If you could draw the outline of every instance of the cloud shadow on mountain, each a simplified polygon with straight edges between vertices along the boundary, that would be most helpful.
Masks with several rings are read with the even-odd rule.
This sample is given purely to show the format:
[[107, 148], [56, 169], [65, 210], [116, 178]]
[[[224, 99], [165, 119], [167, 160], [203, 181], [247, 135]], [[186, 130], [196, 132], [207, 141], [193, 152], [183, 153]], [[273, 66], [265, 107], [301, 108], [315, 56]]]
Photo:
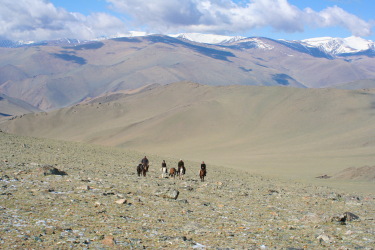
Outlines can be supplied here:
[[233, 53], [226, 51], [211, 48], [203, 46], [200, 46], [174, 38], [165, 36], [148, 36], [143, 39], [145, 39], [153, 43], [163, 43], [168, 44], [173, 46], [178, 45], [186, 47], [206, 56], [216, 59], [226, 61], [231, 61], [227, 58], [230, 57], [236, 57]]
[[142, 42], [141, 39], [137, 38], [129, 37], [122, 37], [118, 38], [115, 38], [111, 39], [111, 40], [119, 42], [125, 42], [134, 43], [138, 43]]
[[68, 46], [62, 47], [65, 49], [83, 50], [93, 50], [98, 49], [104, 46], [104, 43], [100, 42], [93, 42], [85, 44], [84, 44], [73, 46]]
[[60, 53], [62, 54], [56, 53], [55, 53], [50, 54], [57, 58], [67, 61], [68, 61], [82, 65], [86, 64], [88, 62], [84, 58], [69, 54], [65, 53]]
[[274, 74], [273, 76], [272, 74], [272, 79], [276, 81], [279, 84], [284, 86], [288, 86], [290, 84], [288, 80], [292, 80], [294, 79], [289, 76], [290, 75], [283, 74]]

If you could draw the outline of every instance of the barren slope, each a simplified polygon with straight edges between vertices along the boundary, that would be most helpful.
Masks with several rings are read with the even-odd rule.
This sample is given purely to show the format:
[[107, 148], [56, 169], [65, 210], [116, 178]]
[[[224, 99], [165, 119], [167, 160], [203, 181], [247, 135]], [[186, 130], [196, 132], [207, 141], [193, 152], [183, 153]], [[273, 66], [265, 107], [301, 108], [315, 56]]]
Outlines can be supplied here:
[[14, 115], [20, 115], [28, 113], [37, 112], [41, 111], [40, 110], [23, 101], [4, 95], [0, 93], [0, 120], [4, 120]]
[[[267, 178], [242, 171], [234, 171], [208, 163], [208, 172], [205, 182], [199, 182], [198, 175], [199, 163], [184, 160], [188, 170], [183, 180], [168, 178], [160, 178], [159, 168], [162, 160], [166, 160], [168, 167], [176, 166], [178, 159], [148, 154], [151, 165], [147, 177], [138, 177], [135, 172], [135, 166], [143, 156], [143, 153], [116, 148], [11, 135], [0, 132], [0, 220], [0, 240], [2, 249], [258, 249], [372, 249], [375, 243], [374, 232], [375, 198], [373, 189], [366, 193], [343, 192], [337, 189]], [[60, 171], [49, 171], [51, 165]]]
[[215, 87], [183, 82], [150, 89], [133, 95], [119, 94], [98, 99], [88, 103], [47, 113], [32, 114], [1, 124], [0, 129], [13, 133], [78, 141], [136, 149], [142, 151], [199, 161], [206, 160], [216, 164], [295, 179], [312, 180], [316, 175], [327, 174], [331, 175], [349, 167], [359, 167], [372, 164], [375, 160], [375, 130], [375, 96], [373, 91], [354, 91], [331, 89], [306, 89], [274, 87], [235, 86]]

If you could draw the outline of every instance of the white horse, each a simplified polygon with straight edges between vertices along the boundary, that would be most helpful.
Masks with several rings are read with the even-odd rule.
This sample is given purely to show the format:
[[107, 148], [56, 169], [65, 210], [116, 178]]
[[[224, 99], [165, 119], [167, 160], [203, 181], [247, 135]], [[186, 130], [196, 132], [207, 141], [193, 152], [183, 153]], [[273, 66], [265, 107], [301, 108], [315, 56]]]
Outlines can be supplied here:
[[162, 167], [161, 170], [161, 177], [164, 178], [168, 176], [167, 167]]

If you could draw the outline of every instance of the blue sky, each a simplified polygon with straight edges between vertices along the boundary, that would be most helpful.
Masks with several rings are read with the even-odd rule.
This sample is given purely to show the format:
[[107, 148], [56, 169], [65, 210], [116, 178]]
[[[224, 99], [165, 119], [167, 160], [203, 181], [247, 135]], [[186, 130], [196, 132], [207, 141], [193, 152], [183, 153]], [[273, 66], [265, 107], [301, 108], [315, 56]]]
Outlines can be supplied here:
[[150, 33], [173, 34], [185, 32], [195, 32], [227, 35], [254, 36], [263, 36], [278, 39], [298, 40], [322, 36], [341, 37], [358, 36], [375, 41], [375, 0], [369, 0], [16, 0], [3, 0], [0, 9], [0, 39], [23, 40], [40, 40], [64, 38], [92, 39], [103, 36], [120, 36], [126, 34], [130, 31], [142, 31]]

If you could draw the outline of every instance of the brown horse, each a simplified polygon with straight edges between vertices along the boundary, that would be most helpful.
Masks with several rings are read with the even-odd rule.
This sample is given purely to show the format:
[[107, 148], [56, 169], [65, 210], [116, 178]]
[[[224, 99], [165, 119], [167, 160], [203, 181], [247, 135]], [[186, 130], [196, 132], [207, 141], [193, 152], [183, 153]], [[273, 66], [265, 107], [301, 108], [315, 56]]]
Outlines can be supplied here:
[[206, 175], [206, 170], [205, 169], [201, 169], [199, 175], [202, 182], [203, 182]]
[[138, 176], [144, 175], [142, 176], [146, 177], [146, 173], [148, 172], [148, 165], [144, 166], [143, 164], [139, 164], [137, 167], [137, 172]]
[[175, 177], [177, 173], [176, 168], [170, 168], [169, 175], [171, 177], [175, 178]]

